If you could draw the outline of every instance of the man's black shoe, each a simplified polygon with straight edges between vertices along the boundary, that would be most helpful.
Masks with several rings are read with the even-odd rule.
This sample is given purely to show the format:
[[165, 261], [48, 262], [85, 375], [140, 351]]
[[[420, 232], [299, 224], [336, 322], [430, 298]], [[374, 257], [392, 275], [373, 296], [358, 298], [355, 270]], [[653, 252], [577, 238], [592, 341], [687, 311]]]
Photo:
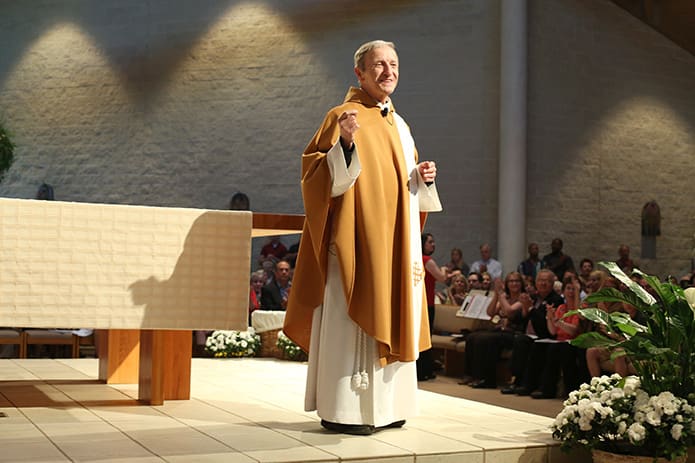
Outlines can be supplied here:
[[494, 389], [497, 387], [495, 383], [491, 383], [485, 380], [481, 380], [470, 385], [472, 388], [483, 389]]
[[375, 431], [375, 427], [372, 425], [362, 425], [348, 424], [336, 423], [328, 421], [321, 419], [321, 426], [328, 430], [340, 433], [354, 435], [372, 435]]
[[535, 391], [530, 394], [530, 396], [534, 399], [550, 399], [555, 398], [553, 395], [544, 393], [545, 392], [539, 391]]
[[399, 420], [384, 426], [377, 427], [376, 430], [380, 430], [392, 428], [401, 428], [407, 422], [404, 420]]
[[530, 395], [531, 391], [526, 388], [526, 387], [514, 385], [509, 386], [501, 389], [501, 393], [504, 394], [514, 394], [524, 396], [526, 396]]

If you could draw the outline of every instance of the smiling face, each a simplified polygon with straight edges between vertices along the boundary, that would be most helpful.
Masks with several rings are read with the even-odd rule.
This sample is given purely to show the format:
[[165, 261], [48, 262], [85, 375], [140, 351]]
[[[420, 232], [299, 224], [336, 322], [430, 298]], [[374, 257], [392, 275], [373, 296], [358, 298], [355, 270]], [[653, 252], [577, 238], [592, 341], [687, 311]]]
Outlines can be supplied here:
[[363, 69], [356, 67], [355, 72], [359, 81], [361, 88], [377, 101], [384, 103], [396, 88], [399, 76], [398, 57], [395, 50], [389, 46], [382, 46], [373, 49], [365, 55], [363, 63]]
[[255, 276], [251, 278], [251, 286], [253, 290], [257, 293], [260, 293], [261, 289], [264, 285], [265, 283], [264, 281], [261, 277]]
[[545, 270], [540, 270], [536, 278], [536, 289], [539, 295], [544, 298], [552, 291], [553, 287], [554, 279], [554, 275], [551, 271]]

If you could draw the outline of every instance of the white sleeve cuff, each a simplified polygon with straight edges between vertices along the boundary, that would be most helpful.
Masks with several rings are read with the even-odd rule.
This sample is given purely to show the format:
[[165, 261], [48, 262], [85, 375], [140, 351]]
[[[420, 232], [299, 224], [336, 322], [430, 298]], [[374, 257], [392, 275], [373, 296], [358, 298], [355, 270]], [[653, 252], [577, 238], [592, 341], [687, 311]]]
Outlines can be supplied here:
[[418, 190], [419, 208], [421, 212], [438, 212], [443, 210], [434, 181], [431, 185], [427, 186], [420, 174], [417, 168], [414, 170], [418, 180]]
[[361, 166], [359, 162], [358, 150], [355, 144], [350, 166], [347, 166], [344, 153], [341, 145], [339, 139], [327, 153], [327, 160], [332, 182], [331, 197], [336, 197], [342, 195], [353, 186], [361, 171]]

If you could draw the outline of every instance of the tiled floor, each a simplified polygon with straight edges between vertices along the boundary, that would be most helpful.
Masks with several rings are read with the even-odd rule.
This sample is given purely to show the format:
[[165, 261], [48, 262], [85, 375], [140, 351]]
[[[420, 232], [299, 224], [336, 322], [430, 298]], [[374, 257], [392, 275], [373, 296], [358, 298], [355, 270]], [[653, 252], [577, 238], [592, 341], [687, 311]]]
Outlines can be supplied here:
[[553, 419], [420, 390], [419, 396], [421, 415], [408, 420], [404, 429], [385, 430], [368, 437], [334, 434], [323, 430], [315, 413], [302, 412], [306, 364], [268, 359], [211, 359], [195, 358], [193, 364], [191, 401], [166, 401], [162, 407], [138, 406], [136, 385], [105, 385], [97, 381], [97, 359], [57, 359], [0, 360], [0, 411], [8, 416], [0, 418], [0, 462], [62, 462], [66, 461], [131, 462], [370, 462], [389, 463], [422, 462], [433, 463], [576, 462], [582, 459], [560, 453], [547, 430]]

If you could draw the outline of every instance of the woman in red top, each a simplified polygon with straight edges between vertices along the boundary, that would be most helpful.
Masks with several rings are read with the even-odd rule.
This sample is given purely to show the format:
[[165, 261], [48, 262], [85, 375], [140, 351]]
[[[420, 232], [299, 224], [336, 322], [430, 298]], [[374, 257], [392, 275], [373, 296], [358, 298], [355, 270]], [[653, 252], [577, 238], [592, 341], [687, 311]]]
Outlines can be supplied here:
[[263, 270], [256, 270], [251, 275], [250, 282], [249, 305], [249, 326], [251, 326], [251, 313], [256, 310], [260, 308], [261, 290], [266, 283], [265, 274]]
[[[435, 289], [436, 281], [444, 282], [452, 276], [447, 271], [447, 267], [439, 267], [435, 261], [431, 257], [435, 249], [435, 242], [432, 234], [425, 233], [421, 235], [422, 245], [423, 265], [425, 269], [425, 280], [424, 278], [428, 310], [428, 316], [431, 336], [435, 310]], [[431, 349], [421, 352], [416, 364], [418, 381], [422, 381], [435, 378], [434, 367], [434, 362]]]

